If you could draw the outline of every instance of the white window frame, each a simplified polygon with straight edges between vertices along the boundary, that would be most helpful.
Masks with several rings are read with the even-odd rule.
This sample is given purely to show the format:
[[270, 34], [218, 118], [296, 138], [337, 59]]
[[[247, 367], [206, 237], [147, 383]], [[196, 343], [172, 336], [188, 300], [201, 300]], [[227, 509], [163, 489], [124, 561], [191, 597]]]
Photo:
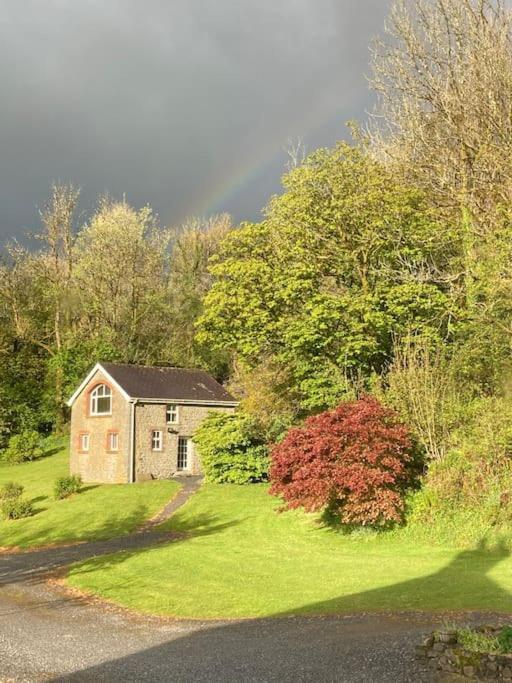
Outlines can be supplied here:
[[[167, 425], [179, 424], [179, 406], [176, 404], [166, 404], [166, 421]], [[169, 419], [171, 417], [174, 419]]]
[[[106, 384], [103, 383], [96, 386], [93, 390], [90, 395], [90, 415], [95, 416], [112, 415], [112, 391], [110, 387]], [[103, 399], [105, 398], [109, 398], [109, 407], [108, 411], [98, 411], [98, 399]]]
[[163, 445], [163, 430], [151, 430], [151, 450], [158, 452], [162, 451]]
[[[178, 446], [177, 459], [176, 463], [177, 471], [184, 472], [189, 471], [191, 466], [192, 454], [192, 441], [190, 437], [178, 436]], [[184, 441], [186, 445], [186, 465], [179, 467], [180, 453], [180, 446]]]
[[118, 451], [119, 449], [119, 433], [117, 432], [109, 432], [109, 451], [114, 452]]
[[88, 433], [81, 433], [80, 436], [80, 451], [85, 452], [89, 452], [90, 444], [90, 434]]

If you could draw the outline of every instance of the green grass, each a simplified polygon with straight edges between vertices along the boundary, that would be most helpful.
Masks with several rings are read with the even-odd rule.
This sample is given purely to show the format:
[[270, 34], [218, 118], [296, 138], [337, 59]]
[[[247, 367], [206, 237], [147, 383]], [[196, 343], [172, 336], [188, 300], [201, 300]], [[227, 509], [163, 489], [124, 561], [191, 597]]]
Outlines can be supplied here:
[[68, 473], [68, 452], [61, 441], [57, 452], [34, 461], [16, 465], [0, 464], [0, 486], [9, 481], [19, 482], [25, 487], [24, 496], [32, 500], [36, 513], [31, 517], [19, 520], [0, 521], [0, 547], [16, 547], [25, 548], [44, 545], [108, 538], [125, 534], [133, 530], [163, 507], [180, 486], [176, 482], [162, 481], [121, 485], [85, 485], [82, 492], [67, 499], [56, 501], [53, 497], [53, 489], [56, 478]]
[[346, 536], [319, 525], [315, 517], [296, 512], [276, 513], [277, 502], [268, 495], [266, 486], [205, 485], [165, 526], [187, 534], [185, 538], [156, 548], [93, 559], [72, 568], [68, 580], [71, 585], [97, 594], [127, 607], [147, 612], [172, 616], [205, 618], [250, 617], [295, 614], [324, 614], [360, 611], [399, 610], [457, 610], [461, 609], [512, 610], [512, 563], [505, 550], [459, 549], [415, 545], [410, 539], [406, 542], [391, 534]]

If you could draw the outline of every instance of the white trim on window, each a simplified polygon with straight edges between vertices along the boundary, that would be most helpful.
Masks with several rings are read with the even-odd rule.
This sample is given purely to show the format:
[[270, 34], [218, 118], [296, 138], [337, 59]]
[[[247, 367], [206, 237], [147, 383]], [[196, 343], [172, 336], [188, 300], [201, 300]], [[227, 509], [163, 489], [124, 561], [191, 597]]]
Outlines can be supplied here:
[[152, 430], [151, 437], [151, 445], [152, 451], [162, 451], [163, 433], [161, 430]]
[[112, 390], [107, 384], [98, 384], [93, 390], [90, 395], [90, 416], [112, 415]]
[[90, 437], [89, 433], [83, 433], [81, 434], [80, 435], [80, 450], [84, 452], [88, 452], [89, 451], [90, 443]]
[[119, 447], [119, 436], [118, 432], [110, 432], [109, 435], [109, 450], [112, 451], [118, 451]]
[[178, 424], [179, 420], [179, 409], [178, 405], [174, 404], [166, 404], [166, 423], [169, 425]]
[[192, 447], [192, 443], [190, 437], [183, 437], [179, 436], [178, 439], [177, 464], [177, 471], [188, 471], [191, 465]]

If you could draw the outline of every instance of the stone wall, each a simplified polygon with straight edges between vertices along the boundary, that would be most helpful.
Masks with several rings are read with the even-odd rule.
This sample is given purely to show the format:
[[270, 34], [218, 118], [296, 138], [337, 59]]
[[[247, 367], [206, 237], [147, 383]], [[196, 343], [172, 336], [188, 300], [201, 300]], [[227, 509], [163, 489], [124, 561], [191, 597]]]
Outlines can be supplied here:
[[[169, 478], [177, 474], [178, 437], [192, 437], [196, 429], [211, 410], [232, 413], [235, 408], [178, 404], [178, 423], [167, 426], [166, 419], [166, 404], [150, 404], [141, 402], [135, 406], [136, 480]], [[199, 474], [201, 470], [200, 461], [191, 442], [189, 454], [191, 462], [188, 470], [178, 474]], [[159, 430], [163, 432], [163, 442], [161, 451], [153, 451], [151, 445], [151, 434], [153, 430]]]
[[[417, 656], [427, 659], [431, 667], [441, 675], [448, 674], [463, 676], [465, 680], [471, 679], [485, 681], [512, 681], [512, 654], [502, 654], [478, 653], [464, 649], [458, 642], [456, 630], [446, 630], [439, 632], [435, 632], [426, 638], [421, 645], [417, 646]], [[494, 635], [500, 631], [502, 627], [483, 626], [475, 629], [488, 635]]]
[[[109, 382], [101, 371], [97, 371], [89, 383], [76, 399], [71, 411], [70, 452], [70, 470], [72, 474], [79, 474], [85, 482], [122, 483], [129, 481], [130, 405], [121, 393], [113, 386]], [[104, 416], [90, 416], [90, 392], [100, 383], [104, 383], [110, 386], [112, 391], [112, 414]], [[118, 435], [118, 449], [115, 453], [109, 451], [107, 441], [109, 431], [116, 431]], [[89, 452], [82, 452], [80, 448], [80, 437], [82, 433], [89, 433]]]

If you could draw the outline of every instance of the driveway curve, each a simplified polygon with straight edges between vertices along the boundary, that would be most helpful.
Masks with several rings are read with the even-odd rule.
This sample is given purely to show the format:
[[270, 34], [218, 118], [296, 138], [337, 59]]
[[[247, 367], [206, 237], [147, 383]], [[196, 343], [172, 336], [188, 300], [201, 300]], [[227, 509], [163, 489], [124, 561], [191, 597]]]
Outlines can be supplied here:
[[25, 552], [0, 554], [0, 681], [223, 681], [276, 681], [419, 682], [433, 680], [432, 676], [414, 656], [414, 645], [440, 622], [430, 614], [394, 614], [316, 617], [289, 617], [240, 621], [182, 621], [136, 615], [101, 602], [73, 595], [47, 579], [67, 565], [96, 555], [140, 548], [173, 540], [172, 534], [155, 530], [155, 525], [171, 514], [193, 494], [200, 482], [191, 478], [158, 518], [137, 533], [111, 540]]

